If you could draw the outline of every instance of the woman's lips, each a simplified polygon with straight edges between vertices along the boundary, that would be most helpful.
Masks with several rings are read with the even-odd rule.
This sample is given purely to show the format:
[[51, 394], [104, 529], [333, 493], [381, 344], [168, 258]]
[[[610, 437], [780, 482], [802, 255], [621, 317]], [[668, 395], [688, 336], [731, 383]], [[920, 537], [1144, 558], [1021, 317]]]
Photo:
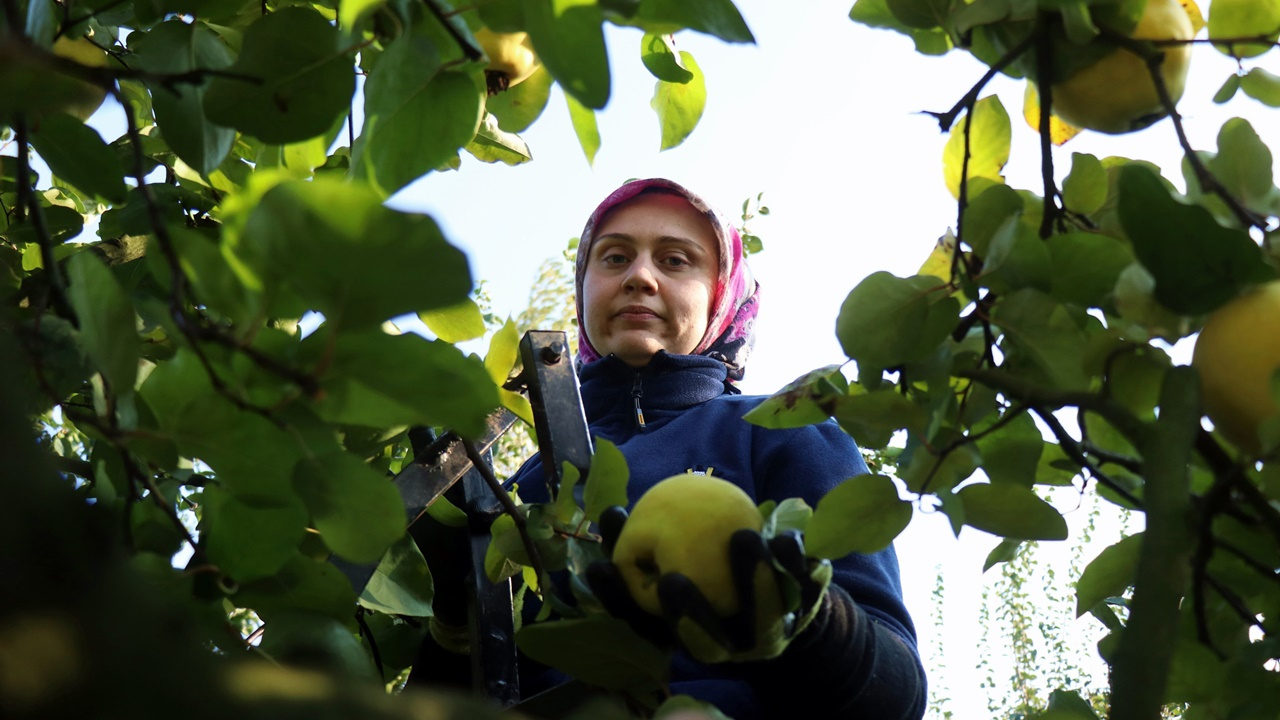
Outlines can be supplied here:
[[659, 315], [651, 309], [643, 306], [628, 306], [621, 309], [616, 315], [620, 319], [636, 321], [659, 319]]

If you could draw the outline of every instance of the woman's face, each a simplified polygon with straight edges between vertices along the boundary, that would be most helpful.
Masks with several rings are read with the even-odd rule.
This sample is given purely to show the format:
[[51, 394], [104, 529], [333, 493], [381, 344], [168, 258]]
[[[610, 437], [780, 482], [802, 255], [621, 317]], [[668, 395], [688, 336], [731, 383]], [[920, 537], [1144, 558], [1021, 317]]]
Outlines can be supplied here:
[[614, 208], [598, 227], [590, 252], [582, 290], [585, 331], [593, 347], [603, 356], [612, 353], [633, 367], [644, 367], [660, 348], [672, 354], [691, 354], [706, 333], [718, 267], [718, 243], [709, 221], [681, 197], [660, 193], [645, 193]]

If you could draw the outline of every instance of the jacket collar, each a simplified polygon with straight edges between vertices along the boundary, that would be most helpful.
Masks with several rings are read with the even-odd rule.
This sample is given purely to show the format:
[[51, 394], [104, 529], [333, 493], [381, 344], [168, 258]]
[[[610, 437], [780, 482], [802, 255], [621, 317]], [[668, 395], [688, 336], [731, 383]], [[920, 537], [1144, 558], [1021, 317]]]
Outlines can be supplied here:
[[727, 382], [727, 368], [723, 361], [700, 355], [672, 355], [660, 350], [645, 368], [635, 369], [612, 354], [582, 367], [579, 376], [584, 408], [588, 422], [593, 424], [617, 415], [631, 422], [636, 392], [641, 393], [640, 402], [646, 414], [654, 417], [670, 411], [681, 411], [706, 402], [725, 393], [736, 394], [741, 391]]

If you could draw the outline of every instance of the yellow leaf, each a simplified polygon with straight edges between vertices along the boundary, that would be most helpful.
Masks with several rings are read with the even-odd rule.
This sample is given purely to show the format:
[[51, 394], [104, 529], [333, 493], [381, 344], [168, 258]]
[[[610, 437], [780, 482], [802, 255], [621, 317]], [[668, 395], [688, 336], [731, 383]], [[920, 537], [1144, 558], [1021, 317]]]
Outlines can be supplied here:
[[919, 269], [916, 275], [928, 275], [937, 277], [947, 282], [951, 281], [952, 264], [955, 252], [955, 238], [953, 233], [949, 228], [945, 235], [939, 238], [931, 252]]
[[[1038, 133], [1040, 129], [1040, 104], [1036, 87], [1028, 80], [1024, 94], [1024, 117], [1029, 126]], [[1056, 115], [1050, 115], [1050, 138], [1053, 145], [1061, 146], [1081, 132], [1081, 128], [1073, 126], [1063, 121]]]

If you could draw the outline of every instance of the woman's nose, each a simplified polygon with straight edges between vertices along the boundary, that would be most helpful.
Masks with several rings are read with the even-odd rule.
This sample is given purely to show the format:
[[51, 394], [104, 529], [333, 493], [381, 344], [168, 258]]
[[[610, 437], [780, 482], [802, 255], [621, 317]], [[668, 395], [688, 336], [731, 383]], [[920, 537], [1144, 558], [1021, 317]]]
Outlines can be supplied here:
[[650, 259], [642, 256], [635, 259], [631, 264], [627, 274], [624, 279], [624, 288], [630, 291], [649, 291], [656, 290], [657, 285], [655, 272]]

